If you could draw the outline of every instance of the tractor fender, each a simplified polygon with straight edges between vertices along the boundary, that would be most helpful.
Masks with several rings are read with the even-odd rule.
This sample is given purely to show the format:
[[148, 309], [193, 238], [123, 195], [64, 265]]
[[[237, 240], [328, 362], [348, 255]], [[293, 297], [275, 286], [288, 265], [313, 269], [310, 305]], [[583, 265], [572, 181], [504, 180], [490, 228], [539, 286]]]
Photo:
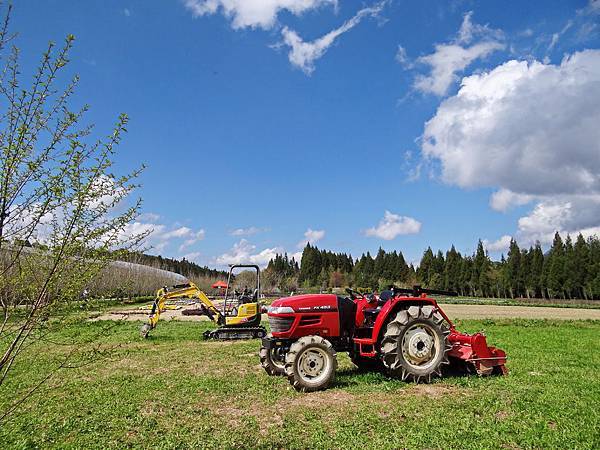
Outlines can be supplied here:
[[374, 342], [379, 343], [383, 337], [387, 323], [394, 317], [398, 311], [409, 308], [411, 306], [416, 306], [431, 305], [437, 308], [437, 304], [434, 300], [427, 298], [412, 298], [408, 299], [392, 299], [385, 303], [378, 316], [373, 327], [372, 338]]

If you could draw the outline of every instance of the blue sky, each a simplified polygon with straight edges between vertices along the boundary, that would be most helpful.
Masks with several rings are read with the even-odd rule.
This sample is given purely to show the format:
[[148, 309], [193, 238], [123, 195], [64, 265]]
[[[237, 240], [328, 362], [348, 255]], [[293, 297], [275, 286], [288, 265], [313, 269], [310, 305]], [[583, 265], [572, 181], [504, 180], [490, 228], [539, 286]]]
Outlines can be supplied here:
[[600, 1], [440, 1], [436, 2], [319, 0], [24, 1], [15, 5], [12, 27], [18, 33], [25, 74], [30, 71], [49, 40], [61, 41], [68, 32], [77, 36], [70, 69], [82, 78], [75, 102], [91, 104], [88, 120], [107, 133], [120, 111], [130, 115], [129, 131], [121, 146], [117, 165], [124, 172], [144, 162], [148, 167], [141, 177], [144, 214], [130, 230], [155, 229], [149, 243], [163, 256], [182, 257], [213, 266], [239, 261], [265, 262], [276, 252], [297, 253], [307, 238], [320, 247], [358, 254], [379, 248], [402, 250], [410, 261], [418, 260], [426, 246], [445, 249], [454, 243], [460, 251], [472, 252], [477, 239], [485, 239], [492, 256], [498, 257], [512, 235], [523, 244], [548, 240], [555, 230], [596, 234], [600, 229]]

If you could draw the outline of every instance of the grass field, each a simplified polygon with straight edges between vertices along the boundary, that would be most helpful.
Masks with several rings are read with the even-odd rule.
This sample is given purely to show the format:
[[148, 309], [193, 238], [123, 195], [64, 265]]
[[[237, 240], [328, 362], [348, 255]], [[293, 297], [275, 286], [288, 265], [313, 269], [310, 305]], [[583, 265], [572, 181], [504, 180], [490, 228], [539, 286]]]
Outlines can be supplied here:
[[[199, 336], [211, 323], [164, 322], [157, 328], [149, 341], [138, 339], [138, 322], [117, 323], [106, 344], [121, 344], [111, 355], [83, 368], [62, 370], [10, 420], [0, 426], [0, 447], [5, 448], [123, 448], [127, 447], [280, 448], [600, 448], [600, 322], [585, 321], [567, 322], [508, 320], [504, 321], [459, 321], [459, 329], [471, 332], [485, 329], [490, 343], [508, 351], [510, 376], [489, 378], [454, 377], [419, 386], [388, 379], [377, 373], [358, 373], [345, 355], [339, 357], [339, 370], [335, 388], [314, 394], [301, 394], [291, 390], [286, 378], [266, 376], [258, 364], [258, 341], [228, 342], [202, 342]], [[27, 380], [36, 377], [58, 357], [69, 350], [69, 346], [47, 343], [29, 349], [25, 358], [16, 367], [11, 379], [1, 388], [0, 409]], [[80, 321], [52, 339], [56, 343], [73, 334], [92, 335], [103, 323]]]

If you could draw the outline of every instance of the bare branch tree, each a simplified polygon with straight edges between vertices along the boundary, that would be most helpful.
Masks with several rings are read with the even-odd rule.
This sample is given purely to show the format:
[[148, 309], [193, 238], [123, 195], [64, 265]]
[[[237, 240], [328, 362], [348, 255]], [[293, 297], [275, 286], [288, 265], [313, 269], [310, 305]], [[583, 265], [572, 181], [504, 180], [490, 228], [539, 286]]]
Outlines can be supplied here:
[[[91, 140], [92, 127], [80, 124], [89, 106], [71, 109], [71, 98], [79, 81], [77, 76], [61, 87], [74, 39], [72, 35], [67, 36], [62, 47], [58, 48], [52, 43], [48, 45], [30, 82], [24, 84], [19, 67], [19, 49], [11, 42], [14, 36], [9, 34], [10, 6], [0, 30], [0, 351], [0, 389], [23, 350], [33, 341], [47, 334], [51, 328], [59, 326], [69, 310], [65, 305], [79, 297], [82, 290], [111, 260], [119, 257], [119, 252], [134, 249], [145, 236], [132, 232], [130, 223], [138, 214], [141, 200], [131, 201], [129, 196], [137, 186], [133, 183], [142, 168], [125, 175], [115, 175], [112, 170], [115, 152], [129, 120], [125, 114], [120, 116], [112, 133], [104, 139]], [[16, 405], [23, 399], [15, 399]]]

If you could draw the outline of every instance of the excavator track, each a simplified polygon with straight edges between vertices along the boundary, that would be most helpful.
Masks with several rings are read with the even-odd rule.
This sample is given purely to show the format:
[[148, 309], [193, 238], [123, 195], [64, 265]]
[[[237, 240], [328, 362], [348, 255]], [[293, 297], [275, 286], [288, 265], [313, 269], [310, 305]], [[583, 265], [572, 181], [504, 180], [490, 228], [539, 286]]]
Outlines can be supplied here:
[[214, 330], [208, 330], [204, 332], [203, 336], [205, 339], [224, 340], [258, 339], [265, 337], [267, 333], [266, 329], [263, 327], [222, 327]]

